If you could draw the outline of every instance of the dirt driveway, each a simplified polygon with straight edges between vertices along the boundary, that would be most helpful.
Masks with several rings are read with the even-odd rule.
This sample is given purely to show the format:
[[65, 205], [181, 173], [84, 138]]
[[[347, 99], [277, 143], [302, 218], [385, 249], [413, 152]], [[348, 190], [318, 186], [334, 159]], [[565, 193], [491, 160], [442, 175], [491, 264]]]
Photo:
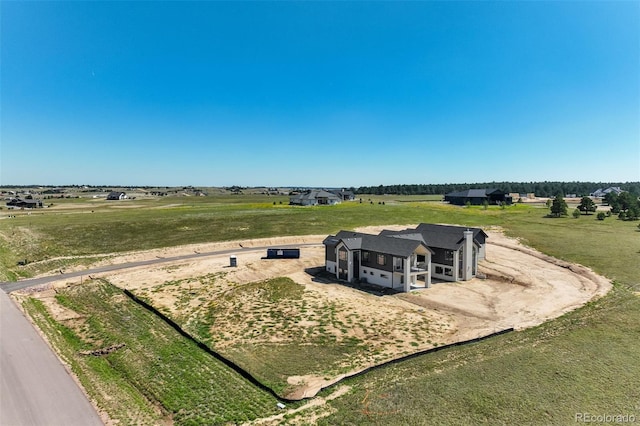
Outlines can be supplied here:
[[[368, 349], [350, 362], [352, 370], [346, 375], [397, 357], [439, 345], [466, 340], [511, 327], [518, 329], [534, 326], [563, 314], [607, 293], [611, 287], [610, 281], [585, 267], [555, 259], [524, 246], [514, 239], [505, 237], [500, 229], [489, 229], [486, 259], [480, 263], [479, 270], [487, 278], [455, 283], [435, 283], [431, 288], [381, 297], [336, 283], [319, 282], [305, 270], [324, 265], [323, 236], [287, 237], [201, 245], [133, 253], [110, 258], [104, 262], [115, 263], [192, 253], [237, 248], [237, 267], [229, 268], [229, 255], [208, 257], [174, 263], [150, 266], [105, 274], [111, 283], [151, 299], [154, 306], [177, 317], [197, 317], [203, 308], [239, 285], [279, 277], [288, 277], [304, 287], [303, 311], [293, 304], [262, 307], [267, 310], [279, 309], [297, 318], [296, 329], [307, 335], [318, 328], [317, 319], [330, 305], [337, 313], [336, 320], [341, 326], [324, 325], [324, 333], [333, 334], [338, 340], [355, 337], [367, 343]], [[246, 327], [260, 314], [259, 309], [248, 300], [243, 302], [242, 321], [235, 323], [230, 320], [224, 324], [219, 350], [248, 344], [284, 344], [291, 331], [277, 321], [262, 325], [269, 327], [270, 334], [261, 335]], [[252, 247], [312, 243], [318, 246], [303, 246], [300, 259], [274, 260], [261, 259], [267, 253], [245, 250]], [[304, 383], [298, 396], [307, 397], [345, 376], [341, 374], [336, 376], [290, 376], [289, 384]], [[367, 227], [358, 230], [362, 232], [379, 232], [382, 228]], [[405, 226], [384, 226], [388, 229], [401, 229]]]

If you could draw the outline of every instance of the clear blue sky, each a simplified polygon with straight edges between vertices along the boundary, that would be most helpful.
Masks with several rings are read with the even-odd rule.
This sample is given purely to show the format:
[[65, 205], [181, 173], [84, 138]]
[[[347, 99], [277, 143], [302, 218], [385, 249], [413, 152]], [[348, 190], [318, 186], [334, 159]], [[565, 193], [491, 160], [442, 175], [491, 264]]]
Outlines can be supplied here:
[[385, 184], [499, 181], [640, 181], [640, 2], [140, 2], [1, 2], [1, 49], [0, 184], [187, 185], [352, 186]]

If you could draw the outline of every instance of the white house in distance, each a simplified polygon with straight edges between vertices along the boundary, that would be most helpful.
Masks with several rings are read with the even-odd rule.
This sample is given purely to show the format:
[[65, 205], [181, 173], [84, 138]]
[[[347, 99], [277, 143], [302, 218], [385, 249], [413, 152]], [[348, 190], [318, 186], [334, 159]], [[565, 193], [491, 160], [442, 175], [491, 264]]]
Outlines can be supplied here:
[[598, 189], [590, 194], [591, 197], [602, 198], [608, 194], [613, 192], [617, 195], [619, 195], [624, 191], [619, 188], [621, 187], [608, 187], [610, 188], [602, 189], [603, 188]]
[[413, 229], [398, 231], [383, 231], [377, 235], [342, 230], [335, 235], [328, 236], [323, 242], [325, 246], [325, 270], [335, 275], [337, 279], [350, 282], [359, 281], [407, 292], [413, 287], [430, 287], [432, 278], [448, 281], [466, 281], [476, 276], [478, 261], [485, 258], [487, 233], [478, 228], [429, 224], [424, 223]]

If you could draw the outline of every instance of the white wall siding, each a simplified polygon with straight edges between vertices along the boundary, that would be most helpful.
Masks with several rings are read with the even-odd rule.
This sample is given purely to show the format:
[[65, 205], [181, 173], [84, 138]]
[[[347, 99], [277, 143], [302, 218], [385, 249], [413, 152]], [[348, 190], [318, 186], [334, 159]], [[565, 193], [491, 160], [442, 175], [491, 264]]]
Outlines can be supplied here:
[[333, 274], [336, 274], [337, 268], [337, 262], [326, 260], [326, 271]]
[[484, 260], [485, 258], [486, 253], [486, 249], [485, 245], [480, 245], [480, 247], [478, 251], [478, 260]]
[[360, 267], [360, 278], [366, 278], [367, 283], [369, 283], [385, 287], [392, 288], [392, 272], [380, 270], [369, 267]]

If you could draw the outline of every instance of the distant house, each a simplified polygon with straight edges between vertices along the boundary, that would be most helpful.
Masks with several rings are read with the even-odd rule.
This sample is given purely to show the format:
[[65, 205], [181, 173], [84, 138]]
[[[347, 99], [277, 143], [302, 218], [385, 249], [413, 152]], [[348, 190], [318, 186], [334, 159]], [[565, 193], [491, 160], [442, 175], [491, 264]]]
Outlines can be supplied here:
[[42, 208], [43, 204], [41, 200], [29, 199], [22, 199], [18, 197], [17, 198], [13, 198], [5, 204], [9, 207], [20, 208]]
[[323, 242], [325, 246], [325, 271], [335, 275], [338, 280], [365, 282], [406, 292], [416, 287], [430, 287], [432, 278], [448, 281], [469, 280], [476, 276], [478, 261], [485, 258], [486, 233], [480, 229], [455, 226], [438, 225], [422, 223], [417, 228], [398, 231], [383, 231], [377, 235], [342, 230], [335, 235], [328, 236]]
[[343, 189], [338, 189], [329, 191], [337, 196], [343, 201], [352, 201], [355, 199], [355, 195], [352, 191], [348, 190], [347, 190]]
[[338, 204], [342, 201], [338, 196], [328, 191], [314, 189], [290, 196], [290, 205], [314, 206], [317, 205], [333, 205]]
[[502, 204], [512, 204], [513, 200], [510, 195], [498, 189], [469, 189], [469, 190], [457, 192], [452, 192], [445, 195], [444, 200], [455, 205], [465, 205], [468, 203], [472, 205], [482, 205], [486, 202], [491, 205]]
[[109, 200], [123, 200], [127, 198], [127, 195], [123, 192], [115, 191], [113, 191], [109, 193], [106, 199]]
[[590, 194], [590, 196], [594, 197], [601, 198], [610, 193], [615, 193], [616, 195], [620, 195], [620, 193], [625, 192], [619, 188], [621, 187], [608, 187], [610, 188], [602, 189], [603, 188], [598, 189]]

